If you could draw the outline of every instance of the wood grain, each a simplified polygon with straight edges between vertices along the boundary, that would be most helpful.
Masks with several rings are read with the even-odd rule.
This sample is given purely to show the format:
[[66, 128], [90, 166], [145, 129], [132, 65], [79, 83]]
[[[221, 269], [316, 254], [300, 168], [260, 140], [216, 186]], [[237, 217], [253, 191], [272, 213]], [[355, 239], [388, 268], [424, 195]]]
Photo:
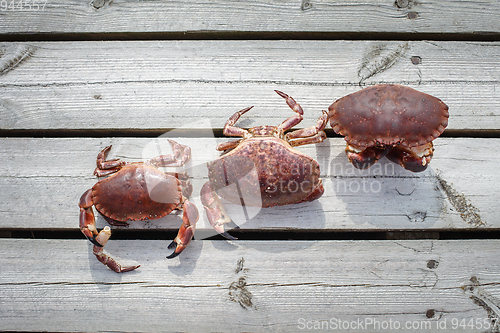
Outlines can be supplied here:
[[[15, 2], [24, 8], [3, 8], [10, 0], [0, 3], [0, 40], [0, 59], [0, 220], [0, 331], [125, 332], [218, 331], [260, 332], [335, 331], [368, 332], [500, 332], [500, 266], [497, 239], [423, 240], [398, 240], [405, 237], [437, 237], [450, 230], [466, 238], [487, 234], [495, 237], [500, 229], [498, 183], [500, 111], [500, 2], [485, 0], [461, 1], [354, 0], [338, 1], [280, 0], [238, 1], [42, 0]], [[306, 239], [346, 232], [363, 239], [363, 232], [383, 233], [397, 240], [326, 241], [224, 241], [206, 240], [216, 232], [210, 227], [197, 193], [207, 179], [206, 163], [217, 158], [216, 144], [230, 139], [213, 137], [234, 112], [254, 104], [255, 108], [238, 122], [237, 126], [277, 125], [293, 113], [273, 90], [278, 89], [294, 97], [306, 111], [300, 127], [309, 127], [335, 99], [376, 83], [400, 83], [441, 98], [451, 108], [447, 134], [435, 140], [435, 157], [424, 173], [413, 174], [384, 159], [366, 171], [355, 170], [344, 155], [345, 140], [333, 137], [320, 144], [298, 148], [319, 162], [326, 193], [314, 202], [263, 209], [226, 204], [229, 214], [244, 230], [279, 239], [291, 232]], [[110, 156], [134, 162], [171, 152], [168, 137], [192, 147], [193, 155], [186, 167], [195, 189], [191, 199], [201, 211], [195, 238], [181, 256], [167, 261], [169, 241], [163, 231], [176, 232], [182, 220], [178, 213], [158, 220], [130, 223], [127, 241], [112, 237], [105, 249], [123, 264], [141, 264], [137, 271], [116, 275], [94, 258], [91, 245], [78, 230], [78, 198], [97, 181], [93, 174], [97, 152], [112, 143]], [[140, 231], [159, 240], [131, 240]], [[50, 234], [83, 239], [35, 239]], [[99, 229], [107, 225], [102, 217], [96, 218]]]
[[[315, 202], [263, 209], [253, 208], [248, 210], [250, 219], [246, 220], [245, 213], [240, 206], [227, 204], [228, 211], [234, 221], [249, 230], [333, 230], [342, 231], [431, 230], [496, 229], [500, 227], [496, 213], [499, 208], [497, 185], [500, 180], [497, 172], [498, 158], [490, 153], [498, 144], [497, 139], [438, 138], [435, 142], [436, 151], [429, 168], [424, 173], [412, 173], [384, 159], [369, 169], [362, 171], [355, 169], [348, 161], [344, 153], [345, 143], [343, 139], [333, 137], [321, 144], [299, 147], [301, 151], [316, 159], [320, 164], [326, 194]], [[117, 157], [130, 161], [147, 159], [157, 155], [171, 152], [166, 136], [159, 138], [101, 138], [43, 139], [13, 138], [0, 140], [0, 157], [3, 162], [0, 166], [0, 185], [5, 189], [0, 195], [3, 205], [0, 222], [1, 228], [42, 229], [51, 228], [67, 230], [76, 229], [78, 222], [78, 201], [81, 194], [96, 182], [93, 172], [97, 153], [105, 146], [114, 144], [109, 158]], [[192, 160], [187, 166], [194, 188], [192, 199], [202, 213], [197, 230], [212, 231], [203, 211], [198, 194], [201, 187], [207, 180], [206, 163], [217, 158], [216, 143], [227, 140], [204, 137], [199, 138], [170, 137], [192, 148]], [[144, 223], [134, 222], [128, 229], [142, 228], [177, 229], [180, 224], [180, 216], [170, 215], [165, 218]], [[102, 218], [98, 218], [99, 227], [106, 225]]]
[[157, 1], [117, 0], [113, 1], [105, 0], [80, 1], [72, 0], [35, 0], [40, 7], [38, 10], [3, 10], [0, 31], [5, 34], [62, 33], [188, 33], [225, 32], [229, 33], [246, 32], [310, 32], [357, 33], [361, 32], [455, 34], [479, 34], [498, 33], [500, 29], [499, 4], [494, 1], [477, 0], [464, 2], [448, 1], [428, 1], [424, 2], [381, 0], [367, 2], [352, 0], [340, 2], [330, 1], [280, 1], [270, 0], [233, 2], [224, 0], [212, 1], [208, 3], [200, 1], [167, 2]]
[[[116, 274], [98, 262], [92, 254], [90, 245], [84, 240], [48, 240], [0, 239], [0, 266], [10, 268], [0, 273], [0, 319], [3, 330], [70, 331], [169, 331], [268, 331], [285, 332], [305, 330], [307, 326], [326, 321], [328, 325], [344, 321], [376, 321], [420, 325], [430, 331], [446, 322], [444, 332], [482, 332], [485, 328], [455, 326], [451, 323], [465, 319], [491, 324], [500, 317], [498, 299], [500, 266], [497, 240], [463, 241], [281, 241], [270, 242], [248, 241], [194, 241], [181, 257], [171, 260], [165, 259], [166, 242], [162, 241], [115, 241], [109, 243], [108, 251], [125, 260], [143, 264], [137, 271], [126, 274]], [[371, 327], [353, 327], [357, 332], [374, 331]], [[402, 329], [386, 328], [385, 332], [400, 332]]]
[[226, 120], [236, 111], [251, 105], [256, 106], [241, 125], [246, 127], [261, 124], [277, 124], [291, 113], [283, 100], [272, 91], [278, 89], [294, 97], [304, 108], [306, 120], [299, 126], [307, 127], [314, 124], [322, 109], [326, 108], [336, 99], [374, 83], [395, 83], [404, 84], [441, 98], [450, 108], [449, 129], [494, 130], [500, 128], [498, 88], [500, 77], [498, 43], [445, 42], [347, 41], [151, 41], [143, 42], [4, 43], [0, 47], [8, 56], [3, 61], [9, 64], [29, 51], [30, 55], [0, 76], [0, 86], [3, 93], [0, 99], [0, 129], [97, 129], [222, 128]]

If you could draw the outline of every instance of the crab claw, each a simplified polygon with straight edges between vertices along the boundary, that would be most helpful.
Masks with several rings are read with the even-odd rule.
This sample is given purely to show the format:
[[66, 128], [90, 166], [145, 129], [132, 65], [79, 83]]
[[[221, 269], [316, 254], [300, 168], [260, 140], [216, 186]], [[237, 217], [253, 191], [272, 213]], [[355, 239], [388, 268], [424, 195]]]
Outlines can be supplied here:
[[117, 273], [127, 272], [138, 268], [140, 265], [130, 266], [122, 266], [114, 259], [105, 253], [104, 252], [104, 247], [111, 235], [111, 229], [107, 226], [98, 233], [95, 224], [95, 216], [92, 208], [93, 204], [92, 199], [92, 189], [88, 190], [81, 196], [79, 204], [80, 210], [80, 229], [89, 241], [93, 243], [93, 253], [99, 261]]
[[111, 229], [107, 226], [101, 230], [94, 240], [100, 245], [94, 245], [93, 249], [93, 253], [99, 261], [108, 267], [115, 272], [119, 273], [131, 271], [137, 269], [141, 265], [127, 266], [123, 266], [114, 259], [108, 255], [103, 252], [104, 245], [106, 244], [109, 239], [111, 235]]
[[92, 197], [92, 191], [93, 190], [89, 189], [81, 196], [79, 204], [80, 210], [80, 215], [79, 219], [80, 223], [80, 229], [87, 239], [93, 243], [96, 246], [103, 247], [96, 239], [98, 233], [95, 224], [95, 216], [92, 209], [93, 204]]
[[166, 257], [169, 259], [177, 257], [188, 245], [193, 237], [195, 230], [196, 223], [199, 218], [199, 214], [197, 209], [195, 205], [190, 202], [186, 199], [183, 205], [183, 222], [181, 226], [175, 239], [169, 244], [168, 248], [171, 249], [175, 247], [174, 252], [170, 255]]
[[359, 149], [353, 145], [347, 144], [345, 151], [348, 158], [351, 163], [358, 169], [367, 169], [383, 157], [386, 156], [390, 149], [374, 147], [370, 147], [362, 149]]
[[415, 172], [420, 172], [425, 171], [433, 155], [433, 149], [432, 141], [428, 143], [420, 146], [410, 148], [400, 147], [394, 147], [387, 156], [388, 159], [395, 163], [399, 164], [406, 169]]
[[211, 186], [210, 182], [206, 182], [203, 186], [200, 192], [202, 204], [203, 204], [206, 211], [207, 216], [212, 227], [222, 236], [227, 239], [232, 240], [236, 240], [237, 238], [229, 234], [225, 229], [226, 225], [231, 228], [239, 228], [231, 219], [225, 210], [217, 195], [213, 190]]

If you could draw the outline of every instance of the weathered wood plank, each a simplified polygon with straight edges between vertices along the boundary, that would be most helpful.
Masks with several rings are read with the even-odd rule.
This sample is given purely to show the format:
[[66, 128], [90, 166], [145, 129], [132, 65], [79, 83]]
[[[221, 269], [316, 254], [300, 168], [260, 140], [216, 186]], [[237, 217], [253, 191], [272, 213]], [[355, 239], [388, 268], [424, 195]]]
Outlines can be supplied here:
[[[165, 259], [165, 241], [112, 241], [107, 250], [128, 260], [138, 260], [142, 265], [137, 271], [120, 275], [112, 272], [94, 258], [89, 244], [84, 240], [50, 240], [0, 239], [0, 264], [3, 268], [0, 274], [0, 318], [3, 330], [72, 331], [250, 331], [309, 331], [326, 320], [328, 329], [345, 320], [355, 326], [340, 331], [376, 331], [376, 327], [357, 326], [358, 322], [385, 325], [410, 325], [410, 331], [481, 332], [500, 320], [499, 283], [500, 265], [498, 254], [499, 240], [469, 241], [259, 241], [194, 241], [181, 257], [171, 260]], [[397, 326], [390, 326], [381, 331], [400, 332]], [[463, 319], [467, 324], [471, 319], [474, 326], [459, 326]]]
[[[412, 173], [384, 159], [369, 169], [361, 172], [350, 165], [344, 153], [345, 142], [339, 138], [331, 138], [321, 144], [299, 147], [301, 151], [313, 157], [320, 163], [326, 193], [316, 202], [263, 209], [257, 208], [247, 210], [250, 218], [248, 222], [240, 206], [227, 205], [229, 212], [235, 221], [243, 228], [251, 230], [272, 230], [279, 229], [302, 230], [406, 230], [500, 228], [496, 212], [499, 208], [497, 185], [500, 181], [497, 170], [498, 156], [490, 153], [498, 146], [498, 139], [438, 138], [435, 142], [435, 155], [428, 169], [422, 173]], [[117, 157], [129, 160], [139, 160], [170, 152], [170, 146], [165, 137], [159, 138], [107, 138], [37, 139], [8, 138], [0, 139], [0, 178], [2, 210], [0, 214], [0, 228], [42, 228], [77, 229], [78, 213], [77, 203], [81, 194], [96, 182], [93, 172], [97, 153], [105, 146], [114, 144], [109, 158]], [[177, 138], [172, 130], [173, 138], [181, 143], [191, 146], [193, 159], [187, 166], [194, 184], [193, 201], [202, 211], [197, 230], [211, 230], [198, 197], [199, 189], [207, 180], [206, 163], [217, 158], [216, 143], [228, 140], [205, 137], [197, 138]], [[133, 223], [130, 228], [156, 228], [177, 229], [180, 223], [180, 217], [172, 215], [160, 220], [143, 223]], [[99, 227], [106, 223], [99, 217]]]
[[273, 89], [282, 90], [294, 97], [304, 107], [306, 120], [299, 126], [309, 126], [335, 99], [359, 90], [360, 86], [386, 82], [405, 84], [440, 98], [450, 106], [449, 129], [471, 129], [494, 130], [500, 128], [499, 68], [500, 56], [498, 43], [445, 42], [333, 41], [157, 41], [149, 42], [2, 43], [0, 47], [3, 52], [0, 80], [0, 129], [143, 129], [188, 127], [195, 128], [222, 128], [228, 117], [238, 110], [251, 105], [256, 106], [247, 120], [240, 123], [244, 126], [277, 123], [290, 112], [281, 98], [274, 94]]
[[[498, 81], [500, 71], [498, 65], [500, 42], [390, 41], [323, 41], [289, 40], [269, 41], [263, 40], [221, 41], [135, 41], [57, 42], [0, 42], [4, 67], [9, 59], [27, 55], [23, 60], [9, 68], [13, 72], [4, 72], [0, 78], [3, 85], [32, 86], [90, 84], [122, 82], [141, 82], [196, 81], [236, 83], [241, 82], [288, 82], [297, 84], [338, 85], [368, 83], [395, 80], [412, 83], [425, 83], [444, 81], [452, 83], [469, 82], [474, 83]], [[375, 75], [379, 77], [374, 81], [369, 80]], [[413, 55], [421, 59], [412, 59]]]
[[364, 2], [357, 0], [344, 1], [340, 3], [329, 1], [277, 1], [273, 0], [259, 1], [211, 1], [209, 5], [205, 2], [195, 1], [187, 1], [174, 3], [158, 1], [102, 0], [85, 1], [63, 0], [34, 0], [32, 10], [28, 10], [28, 3], [22, 8], [3, 8], [0, 31], [7, 34], [40, 32], [45, 33], [96, 33], [163, 32], [304, 32], [381, 32], [404, 33], [473, 33], [477, 34], [496, 33], [500, 31], [499, 4], [495, 1], [428, 1], [424, 2], [383, 0]]

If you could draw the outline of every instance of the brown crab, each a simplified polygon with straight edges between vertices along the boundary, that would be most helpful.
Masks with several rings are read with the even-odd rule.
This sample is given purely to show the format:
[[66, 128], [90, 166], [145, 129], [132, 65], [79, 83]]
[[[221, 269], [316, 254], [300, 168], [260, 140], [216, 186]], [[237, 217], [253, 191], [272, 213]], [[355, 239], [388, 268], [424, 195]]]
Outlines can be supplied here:
[[426, 169], [433, 155], [434, 148], [431, 142], [442, 134], [448, 123], [448, 106], [437, 98], [405, 86], [390, 84], [381, 84], [369, 87], [339, 99], [329, 107], [330, 124], [336, 133], [344, 136], [347, 143], [346, 154], [353, 165], [360, 169], [366, 169], [385, 156], [390, 160], [413, 172], [420, 172]]
[[209, 174], [209, 181], [201, 188], [201, 199], [212, 227], [223, 236], [230, 239], [236, 239], [224, 231], [224, 225], [232, 222], [219, 199], [218, 194], [229, 202], [246, 206], [268, 207], [291, 204], [315, 200], [323, 194], [324, 190], [320, 176], [319, 164], [315, 160], [293, 148], [295, 146], [322, 142], [326, 136], [323, 130], [327, 122], [328, 116], [325, 110], [315, 126], [293, 131], [287, 134], [283, 133], [301, 122], [303, 111], [293, 98], [280, 91], [276, 91], [296, 114], [287, 119], [278, 126], [260, 126], [251, 128], [247, 130], [234, 126], [238, 119], [253, 107], [247, 108], [237, 112], [230, 117], [226, 123], [223, 131], [224, 135], [242, 137], [238, 140], [219, 144], [217, 150], [226, 152], [222, 157], [208, 164]]
[[175, 166], [183, 166], [190, 158], [190, 148], [170, 140], [173, 150], [173, 155], [161, 155], [145, 162], [128, 163], [117, 159], [105, 161], [105, 157], [111, 146], [105, 148], [97, 155], [97, 167], [93, 174], [99, 177], [111, 175], [99, 181], [82, 195], [79, 202], [80, 212], [80, 228], [83, 234], [94, 244], [93, 253], [99, 261], [118, 273], [134, 270], [141, 265], [122, 267], [118, 262], [103, 252], [104, 246], [112, 234], [108, 226], [97, 233], [92, 205], [112, 225], [125, 226], [129, 224], [125, 221], [132, 221], [161, 218], [176, 209], [183, 209], [183, 222], [176, 237], [167, 248], [175, 248], [174, 252], [166, 258], [173, 258], [180, 254], [189, 243], [195, 231], [195, 225], [198, 219], [198, 210], [192, 203], [187, 200], [193, 190], [186, 173], [163, 173], [156, 167]]

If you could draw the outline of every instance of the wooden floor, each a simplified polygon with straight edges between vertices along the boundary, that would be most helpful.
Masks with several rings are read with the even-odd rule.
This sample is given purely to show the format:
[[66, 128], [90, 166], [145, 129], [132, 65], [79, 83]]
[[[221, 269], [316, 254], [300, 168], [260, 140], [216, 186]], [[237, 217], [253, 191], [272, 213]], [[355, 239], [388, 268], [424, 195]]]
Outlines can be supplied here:
[[[357, 332], [500, 332], [500, 172], [500, 3], [496, 1], [306, 1], [108, 1], [33, 0], [18, 3], [7, 0], [0, 5], [0, 331], [96, 332], [101, 331], [140, 332], [289, 332], [318, 331]], [[232, 139], [222, 137], [223, 124], [235, 111], [255, 105], [237, 124], [242, 127], [279, 124], [293, 112], [273, 90], [278, 89], [294, 97], [304, 110], [304, 120], [296, 128], [309, 127], [334, 100], [376, 83], [403, 84], [440, 98], [450, 107], [449, 127], [435, 142], [434, 158], [425, 173], [411, 173], [385, 159], [364, 172], [353, 168], [344, 154], [345, 141], [327, 127], [327, 141], [298, 148], [319, 162], [326, 193], [314, 202], [264, 209], [227, 205], [228, 213], [241, 228], [235, 241], [222, 240], [209, 225], [198, 194], [207, 179], [206, 163], [220, 156], [215, 145]], [[118, 275], [97, 261], [90, 244], [78, 230], [79, 197], [97, 181], [92, 174], [98, 152], [112, 143], [111, 156], [132, 162], [171, 152], [169, 138], [191, 147], [192, 159], [185, 167], [195, 188], [191, 199], [201, 212], [194, 240], [178, 258], [167, 260], [167, 247], [183, 219], [177, 214], [116, 229], [105, 250], [125, 263], [140, 263], [138, 270]], [[107, 225], [103, 218], [97, 217], [98, 229]]]

